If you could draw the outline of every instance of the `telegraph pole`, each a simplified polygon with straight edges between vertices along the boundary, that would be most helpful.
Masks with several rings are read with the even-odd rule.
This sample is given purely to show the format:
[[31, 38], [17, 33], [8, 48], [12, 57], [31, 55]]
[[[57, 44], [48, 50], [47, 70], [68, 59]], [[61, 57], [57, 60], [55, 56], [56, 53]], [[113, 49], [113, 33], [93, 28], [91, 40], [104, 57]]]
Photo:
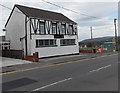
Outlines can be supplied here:
[[116, 24], [116, 20], [118, 19], [114, 19], [114, 23], [115, 29], [115, 42], [116, 40], [115, 44], [116, 52], [117, 50], [117, 33]]
[[94, 45], [93, 38], [93, 33], [92, 29], [93, 31], [92, 27], [90, 27], [91, 37], [91, 46], [93, 50], [93, 51], [95, 54], [95, 50], [93, 49]]
[[91, 35], [91, 41], [93, 38], [92, 27], [90, 27]]

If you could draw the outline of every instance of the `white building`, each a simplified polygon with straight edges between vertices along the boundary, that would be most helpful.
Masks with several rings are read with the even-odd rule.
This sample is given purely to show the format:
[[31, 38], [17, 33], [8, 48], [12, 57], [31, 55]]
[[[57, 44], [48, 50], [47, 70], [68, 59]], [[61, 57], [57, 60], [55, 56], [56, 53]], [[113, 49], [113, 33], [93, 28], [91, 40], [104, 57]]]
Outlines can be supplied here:
[[10, 49], [19, 50], [24, 50], [24, 54], [27, 55], [31, 55], [36, 52], [40, 53], [39, 54], [39, 57], [45, 57], [61, 55], [74, 54], [79, 53], [79, 48], [77, 38], [77, 23], [76, 23], [65, 16], [63, 14], [49, 11], [33, 8], [19, 5], [15, 5], [5, 25], [6, 31], [6, 40], [10, 40]]
[[10, 42], [9, 41], [5, 41], [5, 36], [0, 36], [0, 50], [9, 50], [10, 48]]

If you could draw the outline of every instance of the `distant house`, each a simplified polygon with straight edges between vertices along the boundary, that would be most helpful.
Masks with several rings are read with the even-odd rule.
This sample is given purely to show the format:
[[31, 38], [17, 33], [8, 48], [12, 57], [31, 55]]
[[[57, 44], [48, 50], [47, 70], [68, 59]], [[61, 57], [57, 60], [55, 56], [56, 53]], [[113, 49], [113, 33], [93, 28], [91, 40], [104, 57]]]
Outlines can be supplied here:
[[0, 50], [5, 50], [8, 49], [6, 50], [10, 49], [10, 42], [5, 40], [5, 36], [0, 36]]
[[22, 50], [24, 51], [24, 55], [31, 55], [36, 52], [40, 53], [39, 54], [39, 58], [44, 57], [46, 57], [60, 55], [74, 54], [79, 53], [79, 48], [77, 38], [77, 23], [73, 21], [65, 16], [63, 14], [49, 11], [33, 8], [20, 5], [15, 5], [5, 25], [6, 33], [6, 40], [9, 40], [10, 42], [10, 49], [18, 50]]

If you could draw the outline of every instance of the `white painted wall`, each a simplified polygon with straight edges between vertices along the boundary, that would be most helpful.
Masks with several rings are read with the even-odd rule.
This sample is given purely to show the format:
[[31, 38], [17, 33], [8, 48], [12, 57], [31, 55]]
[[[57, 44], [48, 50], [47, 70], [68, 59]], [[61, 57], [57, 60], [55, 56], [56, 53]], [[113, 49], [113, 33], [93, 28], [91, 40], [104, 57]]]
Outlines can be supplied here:
[[[42, 57], [46, 57], [60, 55], [72, 54], [79, 53], [79, 48], [77, 40], [77, 35], [64, 35], [64, 39], [75, 39], [76, 41], [76, 45], [62, 46], [60, 46], [60, 39], [57, 39], [57, 45], [59, 46], [55, 47], [46, 47], [36, 48], [36, 39], [54, 39], [54, 35], [32, 35], [32, 39], [30, 39], [30, 24], [28, 20], [27, 25], [27, 41], [28, 55], [31, 55], [36, 52], [39, 52], [39, 56], [40, 58]], [[13, 12], [11, 17], [6, 27], [6, 40], [10, 40], [10, 48], [12, 49], [19, 50], [24, 49], [24, 55], [25, 53], [25, 38], [20, 41], [20, 37], [21, 38], [25, 36], [25, 15], [20, 11], [18, 10], [20, 9], [15, 8], [15, 10], [14, 12], [13, 10]], [[15, 12], [16, 11], [18, 11], [21, 13]], [[49, 23], [46, 23], [46, 27], [47, 25]], [[47, 30], [46, 28], [46, 32], [47, 34]], [[69, 25], [67, 24], [66, 24], [67, 26]], [[32, 31], [33, 33], [33, 28]], [[59, 25], [61, 25], [60, 23]], [[50, 30], [52, 30], [51, 28]]]
[[[77, 39], [77, 35], [64, 35], [64, 39], [75, 39], [76, 41], [76, 45], [62, 46], [60, 46], [60, 39], [57, 39], [56, 42], [58, 46], [54, 47], [44, 47], [36, 48], [36, 39], [54, 39], [54, 35], [32, 35], [32, 39], [30, 39], [30, 30], [30, 26], [28, 21], [27, 25], [28, 23], [27, 27], [28, 33], [27, 31], [28, 35], [27, 37], [28, 39], [28, 55], [32, 55], [33, 53], [38, 52], [39, 54], [39, 58], [52, 56], [61, 55], [74, 54], [79, 53], [79, 48]], [[46, 27], [48, 27], [48, 22], [50, 26], [50, 22], [48, 21], [46, 21], [45, 26]], [[68, 25], [66, 22], [66, 27], [67, 25], [66, 30], [66, 32], [68, 28], [69, 30]], [[50, 33], [52, 33], [52, 27], [50, 27]], [[57, 24], [59, 24], [59, 26], [61, 26], [61, 22]], [[31, 29], [32, 30], [31, 32], [34, 33], [33, 29]], [[48, 33], [47, 30], [46, 28], [46, 33]]]
[[58, 46], [54, 47], [44, 47], [36, 48], [36, 39], [54, 39], [53, 35], [41, 35], [43, 36], [34, 35], [32, 40], [31, 41], [31, 53], [38, 52], [39, 52], [39, 58], [52, 56], [61, 55], [74, 54], [79, 53], [79, 47], [77, 41], [77, 36], [70, 36], [66, 35], [64, 39], [76, 39], [76, 45], [62, 46], [60, 46], [60, 39], [57, 39], [57, 42], [56, 42]]
[[7, 32], [6, 30], [6, 40], [10, 40], [10, 49], [21, 50], [23, 47], [24, 49], [24, 44], [21, 43], [25, 41], [23, 39], [20, 43], [20, 38], [25, 36], [24, 32], [25, 34], [24, 22], [25, 24], [25, 16], [19, 9], [15, 7], [15, 8], [7, 25], [6, 28]]

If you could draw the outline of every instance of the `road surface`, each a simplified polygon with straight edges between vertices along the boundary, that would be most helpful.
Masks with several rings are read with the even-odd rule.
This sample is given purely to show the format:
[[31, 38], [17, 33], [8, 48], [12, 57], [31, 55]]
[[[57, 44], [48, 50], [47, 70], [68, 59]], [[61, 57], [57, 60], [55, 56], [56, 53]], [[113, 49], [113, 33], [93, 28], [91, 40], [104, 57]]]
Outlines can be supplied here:
[[110, 54], [112, 55], [107, 55], [98, 57], [85, 59], [74, 61], [70, 61], [66, 63], [63, 62], [63, 63], [54, 64], [42, 67], [35, 67], [27, 69], [21, 71], [17, 71], [12, 73], [7, 73], [2, 75], [2, 87], [3, 91], [25, 91], [31, 93], [29, 92], [36, 91], [117, 91], [118, 89], [118, 55], [116, 54]]

